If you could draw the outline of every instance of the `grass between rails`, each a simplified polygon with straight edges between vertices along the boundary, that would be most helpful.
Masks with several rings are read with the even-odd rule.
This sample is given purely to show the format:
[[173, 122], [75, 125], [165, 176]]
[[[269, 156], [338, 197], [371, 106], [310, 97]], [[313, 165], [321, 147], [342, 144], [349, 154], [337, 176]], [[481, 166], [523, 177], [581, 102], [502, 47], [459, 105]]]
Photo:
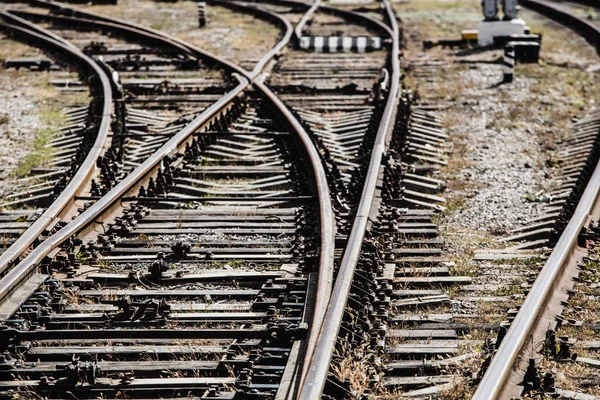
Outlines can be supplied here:
[[68, 96], [66, 97], [60, 96], [54, 88], [48, 85], [39, 85], [34, 94], [38, 99], [37, 103], [39, 111], [36, 113], [42, 127], [36, 129], [34, 140], [31, 145], [31, 152], [21, 159], [11, 175], [12, 178], [20, 178], [25, 176], [30, 173], [32, 169], [44, 166], [51, 160], [54, 149], [50, 145], [51, 141], [60, 134], [60, 127], [65, 125], [66, 117], [62, 108], [68, 104], [85, 104], [89, 99], [86, 95], [82, 95], [75, 97]]
[[47, 128], [42, 128], [37, 131], [32, 146], [32, 151], [23, 158], [19, 163], [17, 167], [13, 172], [12, 176], [15, 178], [23, 177], [30, 173], [32, 169], [46, 165], [51, 158], [52, 154], [52, 149], [47, 146], [53, 138], [57, 135], [58, 130]]

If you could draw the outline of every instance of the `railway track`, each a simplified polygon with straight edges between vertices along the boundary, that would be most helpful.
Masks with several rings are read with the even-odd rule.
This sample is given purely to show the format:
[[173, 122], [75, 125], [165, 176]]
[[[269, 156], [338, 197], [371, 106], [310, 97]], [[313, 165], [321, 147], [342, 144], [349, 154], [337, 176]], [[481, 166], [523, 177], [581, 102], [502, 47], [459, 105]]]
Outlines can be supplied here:
[[[326, 247], [312, 245], [319, 242], [311, 238], [305, 247], [304, 238], [296, 237], [296, 230], [303, 224], [309, 234], [319, 230], [315, 224], [319, 217], [311, 213], [309, 227], [304, 224], [303, 207], [311, 204], [311, 212], [324, 207], [320, 204], [315, 208], [315, 203], [328, 196], [326, 187], [317, 188], [314, 182], [314, 175], [319, 179], [319, 167], [315, 165], [315, 174], [306, 178], [306, 168], [298, 168], [299, 155], [304, 154], [309, 159], [306, 149], [290, 122], [280, 115], [276, 115], [277, 122], [264, 110], [270, 97], [239, 98], [248, 81], [240, 76], [240, 83], [221, 100], [204, 111], [190, 124], [171, 138], [130, 174], [66, 228], [80, 230], [93, 221], [99, 212], [104, 212], [129, 189], [135, 197], [140, 196], [153, 205], [147, 209], [157, 209], [158, 214], [148, 218], [147, 233], [134, 233], [131, 238], [147, 262], [145, 266], [126, 263], [125, 269], [111, 267], [108, 260], [102, 262], [92, 242], [86, 242], [82, 249], [63, 249], [72, 254], [65, 259], [81, 265], [64, 266], [69, 270], [63, 278], [82, 282], [87, 280], [86, 275], [104, 265], [108, 271], [128, 273], [141, 267], [140, 277], [154, 273], [154, 278], [162, 279], [162, 274], [168, 271], [173, 279], [183, 278], [179, 284], [174, 282], [162, 288], [171, 287], [171, 292], [162, 290], [156, 283], [149, 285], [163, 296], [159, 313], [152, 314], [155, 293], [149, 292], [142, 299], [137, 295], [124, 297], [127, 311], [138, 310], [122, 321], [131, 320], [137, 329], [117, 329], [131, 352], [123, 348], [122, 359], [148, 360], [146, 364], [136, 366], [138, 388], [131, 386], [131, 391], [146, 393], [161, 386], [167, 393], [192, 393], [223, 397], [231, 396], [231, 383], [252, 380], [259, 386], [243, 389], [251, 393], [273, 395], [277, 388], [284, 392], [292, 379], [283, 379], [283, 384], [279, 385], [282, 375], [293, 373], [293, 366], [300, 354], [298, 345], [307, 337], [305, 317], [310, 322], [316, 274], [305, 273], [301, 270], [326, 265], [313, 255], [314, 265], [302, 266], [309, 253], [327, 254]], [[75, 332], [95, 319], [106, 313], [101, 302], [98, 309], [79, 310], [76, 314], [83, 318], [83, 324], [68, 322], [73, 316], [66, 315], [64, 337], [73, 339], [71, 373], [66, 375], [62, 367], [53, 372], [46, 371], [49, 365], [40, 364], [36, 373], [33, 369], [26, 374], [34, 381], [8, 378], [14, 382], [3, 389], [19, 393], [42, 389], [48, 393], [64, 393], [66, 386], [78, 387], [90, 397], [104, 392], [113, 395], [123, 391], [122, 384], [133, 381], [133, 376], [122, 380], [114, 368], [119, 362], [103, 364], [109, 372], [107, 379], [100, 384], [96, 361], [103, 362], [114, 357], [106, 353], [103, 357], [99, 348], [89, 350], [94, 345]], [[36, 271], [36, 257], [45, 257], [53, 248], [72, 235], [61, 232], [60, 238], [54, 236], [33, 251], [24, 261], [9, 272], [38, 286], [44, 281]], [[157, 323], [142, 322], [150, 317], [162, 319], [164, 325], [168, 302], [178, 303], [184, 313], [198, 310], [197, 321], [189, 320], [177, 335], [168, 334], [176, 324], [170, 322], [164, 326], [170, 330], [156, 329], [154, 346], [146, 328]], [[196, 239], [210, 246], [199, 256], [188, 257], [197, 260], [192, 270], [196, 278], [175, 271], [169, 260], [175, 260], [169, 249], [174, 242], [181, 261], [192, 251], [189, 241]], [[77, 308], [79, 296], [86, 296], [82, 289], [59, 278], [60, 282], [56, 288], [42, 287], [57, 295], [65, 289], [67, 297], [63, 303]], [[125, 206], [118, 207], [123, 219], [115, 219], [115, 223], [129, 225], [128, 220], [137, 212]], [[140, 178], [150, 173], [160, 163], [165, 172], [146, 179], [144, 190], [139, 194]], [[170, 389], [165, 386], [164, 371], [173, 369], [177, 361], [183, 369], [177, 367], [171, 374], [174, 385]], [[22, 311], [35, 307], [35, 296], [30, 293], [23, 297]], [[124, 242], [123, 253], [114, 260], [119, 264], [135, 256]], [[163, 226], [163, 241], [156, 241], [152, 218]], [[121, 282], [122, 288], [110, 287], [110, 279], [104, 279], [108, 291], [128, 289], [132, 283]], [[84, 260], [92, 268], [83, 274], [72, 273], [72, 268], [80, 269]], [[286, 331], [287, 343], [273, 341], [277, 335], [276, 330]], [[55, 343], [57, 352], [64, 353], [64, 342], [51, 340], [45, 344]], [[179, 235], [171, 229], [170, 217], [179, 231], [186, 231], [188, 236]], [[173, 161], [167, 156], [179, 147], [182, 153]], [[258, 361], [257, 357], [264, 359], [265, 367], [247, 368]], [[246, 229], [236, 229], [242, 219], [253, 225]], [[203, 217], [192, 209], [197, 207], [209, 209]], [[280, 317], [276, 306], [278, 302], [288, 315]], [[248, 176], [249, 167], [260, 173], [262, 177]], [[156, 360], [146, 358], [150, 349], [155, 349]], [[110, 348], [119, 340], [118, 335], [111, 339], [107, 336]], [[193, 134], [201, 126], [207, 137]], [[266, 315], [272, 315], [277, 324], [267, 323]], [[234, 348], [245, 355], [240, 358], [231, 352]], [[295, 190], [316, 192], [303, 196]], [[174, 185], [180, 186], [180, 191], [169, 193]], [[193, 358], [198, 362], [191, 367], [185, 367]], [[295, 162], [291, 163], [289, 149], [294, 152]], [[166, 205], [175, 206], [179, 211], [164, 209]], [[197, 339], [185, 344], [186, 335]], [[229, 357], [234, 364], [218, 362]], [[286, 362], [289, 357], [291, 370], [286, 372]], [[91, 226], [90, 237], [98, 235]], [[52, 254], [52, 258], [64, 259], [62, 255]], [[29, 288], [40, 295], [39, 287]], [[92, 294], [89, 299], [103, 299]], [[123, 373], [127, 373], [131, 366], [125, 366]], [[265, 375], [260, 385], [258, 375]], [[164, 392], [153, 392], [158, 396], [164, 396]], [[265, 63], [272, 56], [273, 52], [266, 56]], [[263, 308], [256, 314], [252, 308]], [[135, 241], [140, 240], [147, 241], [146, 245]], [[290, 38], [285, 34], [283, 44]], [[195, 215], [186, 219], [185, 213]], [[154, 254], [146, 252], [155, 247]], [[323, 236], [322, 241], [327, 245], [327, 238]], [[146, 377], [146, 383], [142, 384], [142, 376]], [[302, 260], [293, 254], [302, 254]], [[51, 361], [52, 356], [41, 358]], [[64, 378], [71, 376], [69, 384]], [[256, 371], [256, 378], [249, 377]], [[311, 165], [307, 159], [303, 165]], [[165, 362], [161, 367], [157, 360]], [[178, 235], [181, 240], [173, 242]], [[193, 307], [186, 310], [186, 304]], [[167, 254], [159, 246], [164, 246]]]
[[[256, 80], [266, 64], [287, 42], [292, 34], [285, 20], [278, 18], [287, 28], [282, 40], [249, 72], [215, 58], [226, 69], [238, 71], [238, 84], [184, 127], [156, 146], [156, 151], [125, 173], [82, 200], [90, 201], [85, 211], [59, 232], [44, 241], [8, 272], [3, 282], [3, 314], [10, 338], [6, 362], [21, 371], [4, 377], [3, 393], [29, 396], [33, 391], [55, 397], [74, 390], [79, 397], [127, 393], [139, 396], [191, 396], [221, 398], [238, 396], [283, 398], [299, 384], [298, 368], [304, 356], [303, 348], [320, 328], [318, 313], [328, 299], [333, 257], [333, 230], [329, 190], [317, 153], [303, 127], [266, 86]], [[145, 40], [196, 55], [201, 51], [167, 36], [120, 21], [68, 10], [69, 16], [43, 15], [29, 11], [15, 12], [37, 22], [51, 22], [53, 26], [76, 26]], [[121, 44], [111, 34], [98, 49], [109, 53]], [[104, 170], [108, 176], [129, 159], [117, 158]], [[108, 67], [127, 69], [121, 58], [108, 59]], [[35, 339], [16, 336], [36, 331], [49, 334]], [[20, 343], [30, 346], [32, 365], [21, 351]], [[126, 120], [123, 137], [137, 134]], [[243, 93], [250, 80], [259, 92]], [[84, 41], [62, 28], [58, 34]], [[35, 5], [56, 9], [56, 3], [39, 2]], [[121, 84], [129, 94], [126, 77]], [[147, 150], [149, 142], [138, 147]]]
[[[377, 398], [431, 398], [469, 392], [468, 386], [477, 387], [474, 398], [510, 398], [524, 394], [535, 396], [547, 389], [547, 394], [567, 398], [596, 398], [554, 385], [555, 376], [541, 368], [528, 370], [529, 357], [546, 337], [547, 324], [558, 312], [554, 310], [540, 322], [534, 322], [550, 303], [555, 304], [566, 298], [560, 290], [566, 280], [559, 280], [564, 261], [576, 246], [579, 229], [599, 217], [590, 210], [595, 209], [598, 187], [594, 170], [598, 162], [595, 147], [598, 136], [597, 112], [593, 111], [573, 125], [573, 135], [561, 145], [561, 185], [551, 193], [552, 199], [541, 218], [513, 233], [509, 240], [518, 243], [506, 249], [475, 254], [476, 275], [461, 273], [452, 262], [442, 256], [443, 241], [438, 235], [434, 215], [445, 203], [439, 195], [444, 184], [431, 176], [445, 161], [445, 135], [439, 122], [426, 108], [411, 102], [411, 95], [402, 98], [394, 132], [390, 139], [380, 195], [382, 199], [371, 211], [372, 226], [361, 245], [346, 248], [310, 373], [305, 398], [358, 398], [362, 396]], [[574, 341], [556, 336], [546, 350], [555, 355]], [[426, 77], [439, 66], [415, 63], [414, 72]], [[554, 248], [551, 255], [530, 250], [541, 247]], [[557, 357], [568, 363], [574, 357], [568, 352]], [[595, 347], [589, 337], [583, 344], [589, 352]], [[587, 367], [596, 366], [592, 356], [583, 361]], [[350, 253], [355, 256], [348, 269], [344, 268]], [[542, 331], [531, 338], [532, 324]], [[582, 325], [577, 321], [567, 321], [563, 326]], [[593, 381], [580, 376], [589, 388]], [[526, 348], [514, 350], [527, 341]], [[572, 311], [582, 313], [580, 305]], [[588, 369], [587, 378], [595, 373]], [[409, 164], [401, 166], [395, 160]]]

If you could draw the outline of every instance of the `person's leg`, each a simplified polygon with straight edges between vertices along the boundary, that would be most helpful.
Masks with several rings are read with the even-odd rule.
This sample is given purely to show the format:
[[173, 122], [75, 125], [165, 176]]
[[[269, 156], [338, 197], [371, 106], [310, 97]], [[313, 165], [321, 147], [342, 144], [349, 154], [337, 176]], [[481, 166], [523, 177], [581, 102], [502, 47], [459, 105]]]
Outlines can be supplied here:
[[497, 0], [482, 0], [483, 13], [486, 21], [488, 21], [497, 20], [498, 8], [497, 4]]
[[519, 8], [518, 4], [518, 0], [502, 0], [502, 4], [504, 16], [505, 21], [506, 20], [511, 20], [517, 17], [518, 12]]

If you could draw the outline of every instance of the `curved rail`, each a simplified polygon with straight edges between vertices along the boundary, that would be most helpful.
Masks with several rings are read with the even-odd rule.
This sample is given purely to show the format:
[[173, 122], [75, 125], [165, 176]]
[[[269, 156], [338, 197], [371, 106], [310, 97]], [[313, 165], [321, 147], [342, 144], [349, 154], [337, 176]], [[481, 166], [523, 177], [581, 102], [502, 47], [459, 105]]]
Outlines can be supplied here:
[[391, 61], [392, 67], [392, 74], [390, 91], [377, 133], [359, 205], [355, 217], [353, 225], [334, 286], [330, 302], [327, 309], [321, 333], [304, 382], [301, 389], [300, 400], [313, 400], [321, 397], [346, 306], [354, 274], [359, 257], [370, 213], [374, 204], [374, 199], [378, 177], [381, 166], [386, 144], [386, 138], [392, 129], [392, 118], [396, 108], [400, 77], [399, 54], [399, 30], [394, 13], [388, 0], [383, 0], [393, 32]]
[[[293, 28], [289, 21], [278, 14], [260, 7], [253, 7], [242, 4], [235, 4], [239, 8], [246, 8], [266, 14], [271, 19], [275, 18], [286, 28], [286, 32], [280, 40], [257, 64], [251, 73], [232, 63], [226, 62], [230, 67], [235, 69], [244, 76], [278, 108], [298, 134], [306, 148], [311, 162], [316, 181], [320, 207], [320, 233], [321, 237], [319, 273], [317, 294], [307, 348], [312, 349], [316, 344], [317, 337], [322, 326], [325, 310], [332, 290], [333, 280], [335, 237], [335, 222], [326, 175], [317, 150], [299, 121], [293, 115], [289, 110], [266, 85], [259, 83], [258, 78], [269, 61], [275, 57], [290, 41]], [[220, 62], [224, 60], [181, 40], [159, 31], [126, 21], [61, 5], [53, 1], [33, 0], [39, 4], [50, 4], [55, 9], [61, 9], [71, 14], [101, 20], [107, 22], [116, 22], [156, 36], [161, 36], [180, 45], [195, 54], [200, 55], [214, 57]], [[227, 1], [217, 0], [219, 4], [230, 3]], [[311, 349], [308, 353], [312, 353]]]
[[34, 40], [39, 41], [60, 51], [68, 54], [81, 62], [91, 72], [99, 77], [103, 102], [101, 119], [96, 139], [87, 156], [64, 190], [43, 213], [0, 257], [0, 274], [4, 273], [10, 265], [25, 253], [39, 236], [62, 215], [73, 202], [76, 195], [80, 192], [82, 187], [89, 183], [95, 170], [96, 161], [103, 151], [108, 135], [112, 106], [112, 95], [109, 79], [102, 69], [93, 60], [77, 49], [55, 35], [5, 11], [0, 10], [0, 18], [11, 22], [9, 27]]
[[[508, 380], [516, 361], [532, 339], [532, 334], [538, 328], [547, 307], [556, 291], [561, 280], [566, 274], [568, 267], [573, 262], [574, 254], [578, 247], [578, 238], [583, 229], [589, 226], [593, 216], [597, 218], [600, 206], [600, 162], [596, 167], [590, 179], [574, 213], [545, 264], [508, 330], [473, 396], [473, 400], [486, 400], [500, 398], [507, 387]], [[522, 0], [522, 4], [527, 7], [540, 12], [582, 33], [585, 38], [596, 46], [600, 45], [600, 29], [586, 20], [573, 15], [549, 3], [538, 0]]]
[[[281, 40], [259, 62], [252, 72], [247, 72], [234, 64], [227, 62], [227, 66], [240, 72], [244, 77], [238, 77], [240, 84], [217, 103], [205, 111], [168, 142], [149, 159], [93, 206], [57, 234], [34, 251], [7, 275], [4, 279], [0, 280], [0, 301], [35, 268], [37, 263], [68, 238], [88, 225], [104, 210], [109, 208], [140, 179], [149, 174], [151, 169], [156, 167], [158, 162], [182, 143], [201, 125], [213, 116], [258, 77], [269, 61], [282, 49], [287, 45], [291, 37], [292, 25], [280, 15], [276, 17], [285, 24], [286, 32]], [[297, 132], [306, 149], [313, 168], [319, 200], [321, 245], [319, 251], [320, 256], [318, 285], [311, 325], [312, 326], [306, 346], [312, 349], [315, 345], [331, 290], [333, 278], [333, 267], [335, 234], [334, 229], [335, 223], [325, 171], [316, 148], [300, 123], [280, 100], [262, 83], [254, 82], [256, 86], [280, 111]], [[141, 32], [147, 32], [153, 36], [174, 42], [196, 54], [201, 54], [205, 57], [210, 54], [182, 41], [159, 32], [138, 25], [123, 21], [123, 25]], [[50, 5], [80, 16], [91, 16], [96, 19], [115, 25], [122, 21], [57, 5], [57, 3], [34, 0], [39, 4]], [[216, 62], [225, 61], [215, 55]], [[166, 152], [159, 154], [164, 148]]]
[[0, 301], [4, 298], [38, 266], [36, 265], [53, 250], [59, 246], [66, 240], [79, 232], [94, 221], [98, 216], [111, 207], [125, 194], [136, 187], [140, 180], [157, 168], [164, 158], [175, 151], [190, 138], [195, 131], [223, 109], [247, 87], [248, 83], [247, 78], [239, 77], [239, 84], [218, 101], [209, 107], [167, 142], [151, 156], [104, 196], [62, 229], [43, 242], [37, 247], [3, 278], [0, 281]]

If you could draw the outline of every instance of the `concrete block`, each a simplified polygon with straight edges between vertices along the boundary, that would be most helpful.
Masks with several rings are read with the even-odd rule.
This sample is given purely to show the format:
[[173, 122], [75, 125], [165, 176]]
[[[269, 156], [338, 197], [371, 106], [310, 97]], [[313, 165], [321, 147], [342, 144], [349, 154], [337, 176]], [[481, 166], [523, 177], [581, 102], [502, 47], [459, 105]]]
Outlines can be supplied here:
[[480, 46], [488, 46], [493, 45], [495, 36], [506, 36], [514, 34], [525, 34], [525, 22], [521, 19], [514, 19], [510, 21], [484, 21], [479, 24], [478, 29], [478, 42]]

